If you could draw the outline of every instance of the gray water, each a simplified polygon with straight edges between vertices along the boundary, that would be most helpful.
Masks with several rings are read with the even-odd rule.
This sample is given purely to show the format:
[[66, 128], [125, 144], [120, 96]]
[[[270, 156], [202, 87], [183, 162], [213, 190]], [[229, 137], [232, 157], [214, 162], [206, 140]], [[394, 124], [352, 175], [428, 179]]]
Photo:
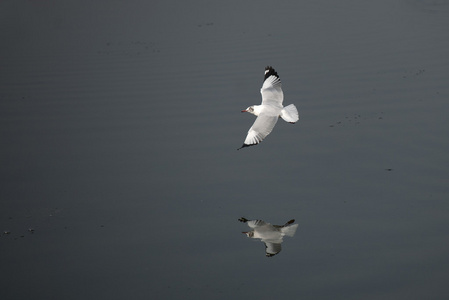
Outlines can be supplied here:
[[[0, 299], [242, 299], [250, 297], [261, 299], [445, 299], [449, 291], [447, 280], [449, 273], [449, 140], [449, 0], [311, 1], [34, 1], [7, 0], [0, 2], [0, 155], [1, 162], [0, 217]], [[238, 150], [255, 118], [239, 111], [253, 104], [259, 104], [263, 72], [266, 65], [273, 65], [283, 82], [284, 104], [295, 103], [302, 119], [294, 126], [280, 120], [271, 134], [258, 146]], [[267, 259], [262, 242], [245, 238], [246, 225], [237, 221], [240, 216], [280, 224], [294, 218], [299, 226], [295, 236], [284, 240], [281, 253]]]

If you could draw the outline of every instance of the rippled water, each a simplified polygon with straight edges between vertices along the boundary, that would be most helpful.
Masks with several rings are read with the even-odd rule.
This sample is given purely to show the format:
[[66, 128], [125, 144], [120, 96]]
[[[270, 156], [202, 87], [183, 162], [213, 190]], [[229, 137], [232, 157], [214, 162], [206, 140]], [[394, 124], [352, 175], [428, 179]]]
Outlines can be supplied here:
[[[315, 1], [308, 3], [294, 1], [245, 3], [232, 2], [193, 1], [187, 2], [108, 2], [1, 1], [0, 121], [1, 163], [0, 253], [2, 257], [1, 299], [239, 299], [244, 297], [312, 299], [442, 299], [449, 292], [445, 280], [449, 272], [448, 250], [449, 84], [449, 1]], [[237, 151], [255, 117], [239, 111], [259, 102], [264, 66], [272, 65], [281, 76], [286, 104], [295, 103], [302, 118], [294, 126], [281, 121], [262, 144]], [[280, 224], [294, 218], [299, 226], [294, 237], [284, 240], [281, 254], [265, 258], [264, 245], [240, 234], [248, 228], [237, 220], [242, 217]]]

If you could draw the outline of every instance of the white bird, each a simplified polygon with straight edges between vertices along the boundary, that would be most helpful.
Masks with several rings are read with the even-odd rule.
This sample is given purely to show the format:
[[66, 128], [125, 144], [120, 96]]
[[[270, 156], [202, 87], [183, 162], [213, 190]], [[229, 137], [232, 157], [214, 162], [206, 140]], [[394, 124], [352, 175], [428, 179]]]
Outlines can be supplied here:
[[281, 251], [281, 244], [283, 241], [283, 237], [287, 235], [288, 236], [293, 237], [299, 225], [297, 224], [292, 224], [296, 220], [292, 219], [283, 225], [273, 225], [262, 220], [249, 220], [243, 217], [238, 220], [245, 223], [254, 230], [247, 232], [242, 232], [251, 238], [257, 238], [264, 242], [266, 250], [266, 256], [269, 257], [273, 256], [277, 254]]
[[283, 93], [280, 79], [276, 71], [271, 66], [267, 66], [265, 69], [264, 82], [261, 89], [262, 99], [261, 105], [253, 105], [242, 111], [251, 113], [257, 116], [257, 117], [253, 125], [249, 130], [246, 138], [243, 144], [239, 149], [259, 144], [273, 129], [279, 117], [283, 118], [285, 121], [293, 124], [299, 120], [298, 110], [293, 103], [283, 108]]

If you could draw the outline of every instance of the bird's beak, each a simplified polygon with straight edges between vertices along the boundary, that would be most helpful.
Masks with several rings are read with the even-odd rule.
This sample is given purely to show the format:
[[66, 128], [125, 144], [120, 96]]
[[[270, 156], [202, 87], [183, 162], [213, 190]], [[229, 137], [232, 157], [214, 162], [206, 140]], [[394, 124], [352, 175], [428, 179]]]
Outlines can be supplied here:
[[249, 232], [242, 232], [243, 234], [247, 234]]
[[247, 110], [243, 110], [240, 112], [247, 112]]

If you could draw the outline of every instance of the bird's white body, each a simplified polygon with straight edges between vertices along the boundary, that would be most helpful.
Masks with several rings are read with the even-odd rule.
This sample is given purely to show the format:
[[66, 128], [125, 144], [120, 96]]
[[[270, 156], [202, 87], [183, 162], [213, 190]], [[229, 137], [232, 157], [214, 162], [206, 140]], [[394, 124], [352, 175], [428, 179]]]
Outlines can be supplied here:
[[261, 89], [262, 99], [262, 105], [253, 105], [242, 111], [251, 113], [257, 116], [257, 118], [253, 125], [249, 130], [246, 138], [241, 148], [256, 145], [262, 141], [273, 129], [279, 117], [283, 118], [286, 122], [293, 123], [297, 122], [299, 119], [299, 115], [295, 105], [291, 104], [283, 108], [283, 92], [281, 86], [281, 82], [277, 73], [272, 67], [266, 67], [263, 85]]

